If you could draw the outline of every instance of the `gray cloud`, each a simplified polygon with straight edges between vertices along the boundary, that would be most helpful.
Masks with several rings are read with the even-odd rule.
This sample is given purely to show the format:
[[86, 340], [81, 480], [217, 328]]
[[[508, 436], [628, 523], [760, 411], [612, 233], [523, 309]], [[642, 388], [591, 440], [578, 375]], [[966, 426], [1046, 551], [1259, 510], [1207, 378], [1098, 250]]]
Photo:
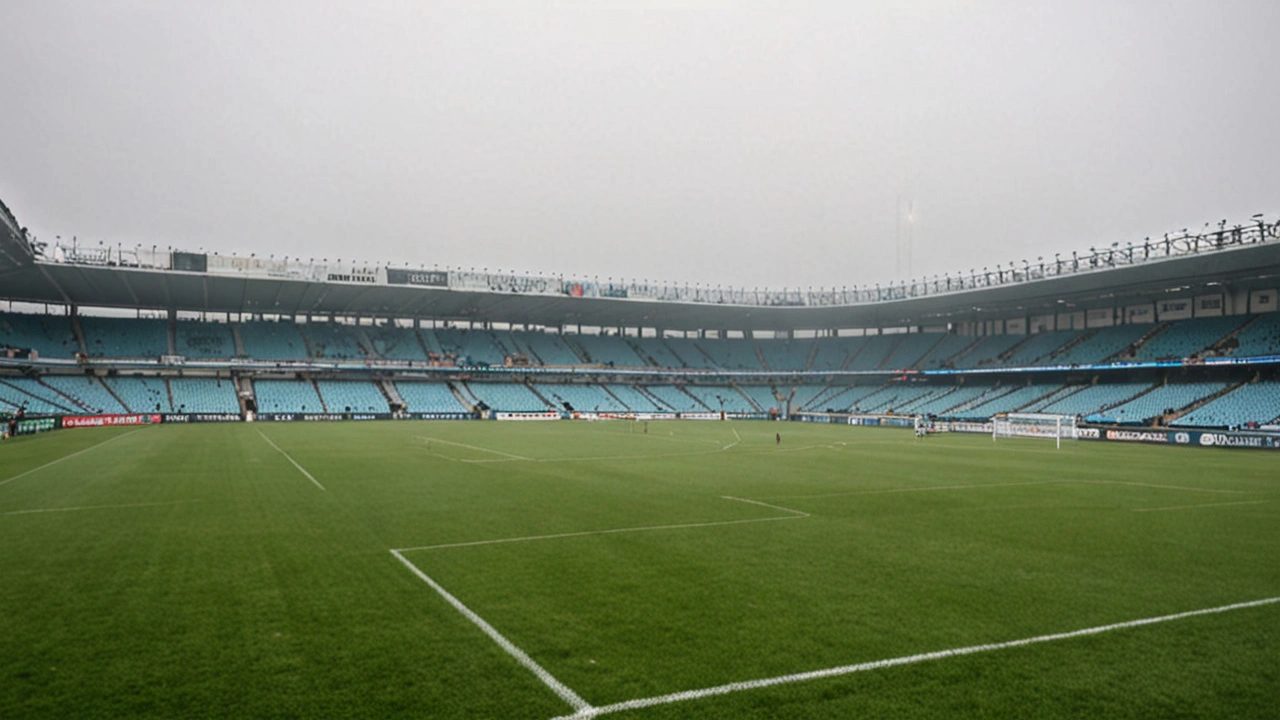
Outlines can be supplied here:
[[90, 241], [542, 271], [744, 285], [837, 286], [888, 280], [908, 273], [894, 238], [912, 236], [911, 273], [931, 274], [1120, 241], [1203, 222], [1280, 210], [1275, 82], [1277, 3], [1040, 2], [743, 4], [739, 3], [491, 3], [121, 2], [12, 2], [0, 8], [7, 39], [0, 47], [0, 195], [41, 237], [75, 234]]

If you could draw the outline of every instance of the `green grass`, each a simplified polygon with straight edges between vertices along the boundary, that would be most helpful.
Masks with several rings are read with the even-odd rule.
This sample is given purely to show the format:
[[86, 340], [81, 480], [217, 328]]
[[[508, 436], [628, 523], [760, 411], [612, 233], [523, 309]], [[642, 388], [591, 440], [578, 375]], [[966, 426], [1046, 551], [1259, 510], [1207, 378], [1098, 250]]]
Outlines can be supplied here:
[[[1076, 442], [1057, 450], [1047, 441], [940, 436], [917, 442], [908, 431], [797, 424], [650, 422], [648, 435], [628, 423], [398, 423], [171, 426], [66, 431], [0, 443], [0, 718], [555, 717], [573, 709], [393, 556], [391, 549], [665, 525], [687, 527], [406, 551], [403, 555], [592, 705], [967, 646], [1007, 641], [1280, 596], [1280, 464], [1267, 452]], [[1280, 603], [1082, 637], [740, 692], [610, 715], [617, 718], [936, 717], [1280, 717]], [[263, 439], [262, 432], [316, 478], [321, 490]]]

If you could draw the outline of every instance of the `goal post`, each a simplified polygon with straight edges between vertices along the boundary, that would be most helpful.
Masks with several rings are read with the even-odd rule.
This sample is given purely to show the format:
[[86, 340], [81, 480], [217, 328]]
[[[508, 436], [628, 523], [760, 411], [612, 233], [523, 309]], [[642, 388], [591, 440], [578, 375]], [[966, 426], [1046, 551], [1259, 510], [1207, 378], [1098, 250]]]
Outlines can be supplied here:
[[1010, 413], [992, 417], [992, 432], [993, 442], [1000, 437], [1054, 438], [1056, 446], [1060, 448], [1062, 439], [1074, 440], [1079, 438], [1077, 419], [1075, 415], [1069, 415], [1038, 413]]

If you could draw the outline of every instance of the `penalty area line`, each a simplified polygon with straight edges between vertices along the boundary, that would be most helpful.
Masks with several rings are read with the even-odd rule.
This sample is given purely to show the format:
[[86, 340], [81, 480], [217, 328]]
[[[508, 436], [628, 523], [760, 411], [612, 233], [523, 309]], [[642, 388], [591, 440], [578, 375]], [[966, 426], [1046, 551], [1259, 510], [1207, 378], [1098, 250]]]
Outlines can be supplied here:
[[435, 442], [492, 454], [502, 456], [513, 460], [532, 461], [536, 459], [495, 450], [473, 445], [431, 437], [423, 436], [419, 436], [419, 439], [427, 440], [429, 442]]
[[131, 430], [131, 431], [118, 435], [91, 446], [56, 459], [37, 467], [23, 472], [13, 476], [0, 482], [1, 486], [31, 474], [66, 460], [80, 455], [89, 451], [133, 434], [140, 430]]
[[1268, 605], [1280, 602], [1280, 596], [1264, 599], [1123, 622], [1071, 631], [1010, 641], [957, 648], [768, 678], [746, 681], [646, 698], [641, 698], [603, 706], [583, 708], [571, 716], [565, 716], [560, 720], [580, 720], [613, 713], [687, 701], [737, 692], [911, 664], [1099, 634], [1112, 631]]
[[538, 679], [572, 707], [578, 715], [589, 717], [593, 707], [570, 688], [559, 681], [526, 653], [510, 641], [487, 622], [403, 556], [400, 551], [392, 549], [391, 553], [420, 579], [426, 583], [465, 617], [479, 628], [519, 663], [534, 674]]
[[754, 500], [727, 496], [720, 496], [724, 499], [757, 505], [792, 514], [787, 516], [676, 524], [609, 529], [506, 538], [400, 548], [392, 552], [406, 552], [468, 547], [578, 537], [624, 533], [723, 526], [783, 520], [793, 520], [811, 517], [809, 513]]
[[259, 429], [258, 434], [270, 445], [278, 452], [282, 455], [297, 469], [322, 491], [326, 491], [326, 488], [320, 483], [304, 468], [291, 457], [288, 453], [283, 450], [261, 431]]

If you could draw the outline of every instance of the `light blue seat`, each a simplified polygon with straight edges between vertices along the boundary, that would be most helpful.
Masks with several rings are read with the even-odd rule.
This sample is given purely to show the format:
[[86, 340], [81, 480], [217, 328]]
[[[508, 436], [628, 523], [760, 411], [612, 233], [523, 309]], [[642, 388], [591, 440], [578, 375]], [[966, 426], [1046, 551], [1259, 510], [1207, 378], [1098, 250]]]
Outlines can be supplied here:
[[158, 319], [120, 318], [81, 316], [79, 322], [85, 341], [88, 355], [92, 357], [125, 358], [158, 358], [169, 353], [167, 321]]
[[174, 378], [167, 381], [172, 395], [173, 411], [183, 413], [239, 414], [239, 404], [235, 387], [232, 381], [228, 379], [198, 378]]
[[311, 382], [300, 380], [282, 380], [260, 379], [253, 382], [258, 411], [264, 413], [322, 413], [324, 408]]
[[326, 407], [330, 413], [345, 413], [349, 412], [366, 413], [389, 413], [390, 409], [387, 399], [372, 381], [349, 380], [318, 380], [316, 384]]
[[469, 409], [461, 403], [445, 383], [435, 382], [396, 381], [395, 387], [407, 406], [408, 410], [412, 412], [443, 413], [455, 413], [467, 411]]

